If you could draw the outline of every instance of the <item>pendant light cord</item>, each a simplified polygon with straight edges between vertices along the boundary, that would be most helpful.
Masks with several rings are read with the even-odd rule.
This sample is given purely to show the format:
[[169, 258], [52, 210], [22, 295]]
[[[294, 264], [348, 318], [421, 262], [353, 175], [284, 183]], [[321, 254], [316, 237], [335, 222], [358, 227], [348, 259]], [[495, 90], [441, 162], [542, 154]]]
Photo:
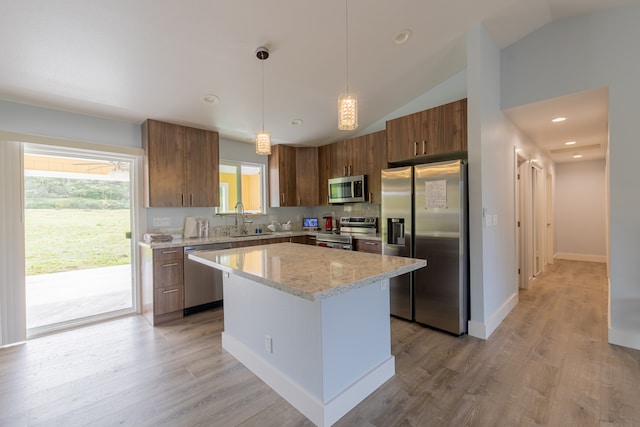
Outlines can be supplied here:
[[346, 54], [346, 93], [349, 94], [349, 31], [348, 8], [348, 0], [345, 0], [345, 21], [346, 33], [345, 42], [346, 46], [345, 50]]
[[265, 118], [264, 120], [265, 114], [265, 97], [264, 92], [265, 94], [264, 83], [264, 60], [261, 60], [261, 64], [262, 84], [262, 131], [264, 134], [264, 126]]

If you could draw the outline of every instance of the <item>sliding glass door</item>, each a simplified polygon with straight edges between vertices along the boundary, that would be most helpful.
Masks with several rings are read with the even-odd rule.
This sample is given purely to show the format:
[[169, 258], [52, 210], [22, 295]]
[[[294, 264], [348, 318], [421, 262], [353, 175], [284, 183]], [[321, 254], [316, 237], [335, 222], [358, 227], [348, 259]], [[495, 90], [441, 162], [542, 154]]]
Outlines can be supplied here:
[[134, 311], [135, 306], [132, 264], [134, 245], [131, 238], [133, 196], [131, 175], [135, 162], [133, 158], [106, 154], [95, 154], [85, 150], [78, 151], [26, 146], [24, 153], [24, 181], [26, 318], [28, 337], [54, 329]]

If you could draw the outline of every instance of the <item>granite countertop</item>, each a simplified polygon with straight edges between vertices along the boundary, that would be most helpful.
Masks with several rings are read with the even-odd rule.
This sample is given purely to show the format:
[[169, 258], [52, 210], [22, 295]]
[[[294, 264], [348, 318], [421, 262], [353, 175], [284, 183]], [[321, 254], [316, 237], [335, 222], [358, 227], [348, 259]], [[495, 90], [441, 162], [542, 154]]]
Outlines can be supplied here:
[[196, 252], [188, 255], [191, 259], [254, 281], [312, 301], [323, 299], [421, 268], [427, 265], [426, 260], [323, 248], [314, 246], [291, 243], [274, 244], [224, 250]]
[[[271, 232], [258, 234], [253, 234], [240, 237], [218, 236], [213, 236], [202, 238], [193, 238], [185, 239], [181, 238], [166, 242], [157, 242], [151, 243], [144, 241], [139, 241], [137, 245], [152, 249], [161, 249], [217, 243], [230, 243], [251, 240], [260, 240], [283, 237], [290, 237], [307, 235], [314, 236], [318, 234], [326, 234], [326, 232], [320, 231], [308, 231]], [[378, 233], [358, 236], [354, 235], [353, 239], [361, 239], [381, 241], [381, 235]]]

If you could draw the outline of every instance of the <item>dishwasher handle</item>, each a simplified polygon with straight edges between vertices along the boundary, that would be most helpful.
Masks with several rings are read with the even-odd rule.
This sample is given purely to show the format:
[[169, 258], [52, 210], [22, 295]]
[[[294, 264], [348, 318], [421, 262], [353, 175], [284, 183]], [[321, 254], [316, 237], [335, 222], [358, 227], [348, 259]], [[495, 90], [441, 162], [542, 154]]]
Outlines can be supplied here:
[[198, 251], [219, 250], [227, 249], [231, 249], [231, 243], [220, 243], [218, 244], [206, 244], [200, 245], [184, 246], [184, 253], [190, 253]]

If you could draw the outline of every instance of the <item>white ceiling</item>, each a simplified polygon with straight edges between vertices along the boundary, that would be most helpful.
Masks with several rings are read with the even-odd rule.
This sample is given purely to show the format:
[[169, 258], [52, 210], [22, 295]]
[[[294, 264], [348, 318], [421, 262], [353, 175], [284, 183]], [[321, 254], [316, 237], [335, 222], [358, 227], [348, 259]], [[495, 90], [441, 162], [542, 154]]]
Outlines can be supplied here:
[[[354, 136], [356, 132], [337, 131], [337, 95], [346, 90], [345, 0], [306, 1], [302, 0], [114, 0], [94, 2], [83, 0], [1, 0], [0, 5], [0, 38], [3, 48], [0, 57], [0, 98], [36, 105], [141, 123], [146, 117], [216, 130], [224, 137], [241, 141], [252, 140], [262, 126], [261, 68], [264, 64], [265, 100], [265, 129], [270, 132], [275, 143], [321, 145]], [[465, 32], [482, 21], [499, 46], [505, 47], [553, 20], [639, 1], [635, 0], [406, 0], [385, 1], [349, 0], [349, 87], [360, 98], [359, 130], [366, 128], [466, 67]], [[510, 114], [513, 119], [534, 137], [524, 110]], [[272, 56], [263, 64], [254, 56], [258, 46], [268, 46]], [[393, 37], [406, 28], [412, 30], [412, 36], [405, 44], [394, 44]], [[215, 105], [203, 101], [206, 94], [215, 94], [221, 101]], [[302, 125], [291, 125], [293, 119], [302, 119]]]
[[[608, 144], [608, 88], [600, 88], [589, 91], [538, 102], [505, 110], [505, 114], [511, 119], [518, 128], [549, 154], [556, 163], [600, 159], [605, 158]], [[565, 121], [555, 123], [551, 120], [558, 117], [566, 117]], [[582, 155], [575, 159], [573, 155]], [[565, 142], [576, 142], [570, 145]]]

